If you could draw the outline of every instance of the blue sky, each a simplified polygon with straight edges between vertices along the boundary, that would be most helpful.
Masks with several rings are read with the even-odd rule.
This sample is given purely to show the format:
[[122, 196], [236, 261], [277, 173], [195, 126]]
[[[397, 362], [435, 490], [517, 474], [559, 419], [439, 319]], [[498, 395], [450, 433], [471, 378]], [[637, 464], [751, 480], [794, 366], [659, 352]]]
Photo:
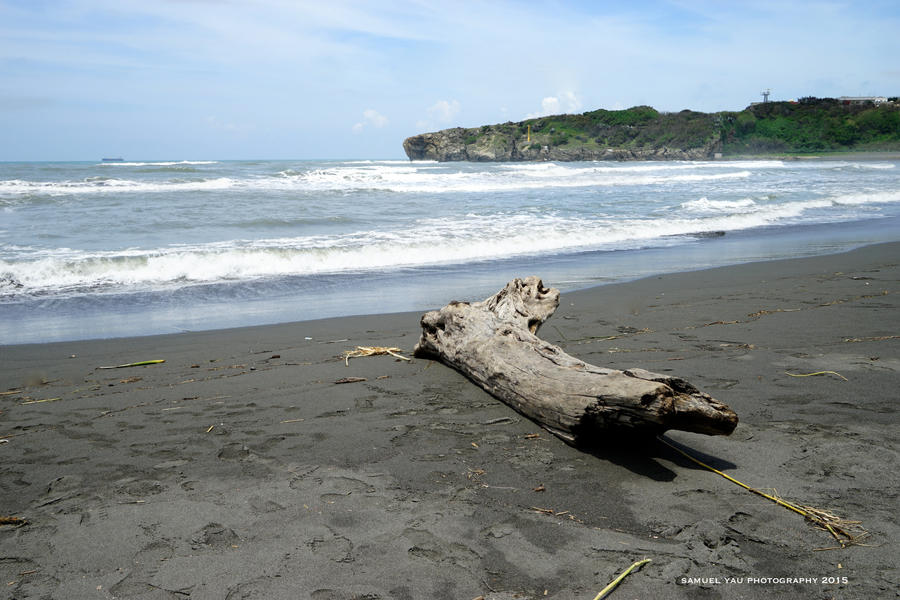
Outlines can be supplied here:
[[546, 114], [650, 104], [660, 110], [739, 110], [760, 98], [760, 90], [771, 87], [773, 100], [815, 96], [900, 95], [900, 4], [894, 0], [862, 2], [765, 0], [756, 2], [685, 0], [482, 2], [435, 0], [378, 1], [306, 0], [0, 0], [0, 160], [91, 160], [112, 155], [128, 159], [353, 158], [403, 158], [402, 139], [413, 134], [455, 126], [474, 126]]

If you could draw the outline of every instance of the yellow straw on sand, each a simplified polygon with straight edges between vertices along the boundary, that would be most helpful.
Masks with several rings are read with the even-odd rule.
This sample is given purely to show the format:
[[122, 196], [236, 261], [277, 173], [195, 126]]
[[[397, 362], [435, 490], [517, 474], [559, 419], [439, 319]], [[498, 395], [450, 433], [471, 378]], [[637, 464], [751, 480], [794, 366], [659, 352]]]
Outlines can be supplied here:
[[132, 367], [141, 366], [164, 363], [166, 361], [163, 359], [156, 359], [154, 360], [150, 360], [131, 363], [119, 365], [111, 366], [102, 366], [96, 368], [100, 369], [112, 369]]
[[785, 371], [785, 374], [792, 377], [807, 377], [830, 374], [834, 375], [840, 378], [845, 381], [849, 380], [838, 372], [828, 370], [830, 371], [822, 371], [804, 374], [797, 374]]
[[615, 589], [622, 580], [634, 570], [652, 561], [649, 559], [643, 559], [643, 560], [635, 562], [618, 576], [609, 584], [597, 594], [593, 600], [601, 600], [606, 597], [609, 593]]
[[674, 445], [659, 435], [658, 440], [698, 465], [715, 473], [751, 492], [761, 496], [801, 515], [812, 522], [829, 531], [840, 544], [842, 548], [849, 544], [858, 544], [858, 538], [852, 535], [840, 527], [837, 523], [856, 525], [859, 522], [851, 521], [846, 521], [818, 509], [804, 506], [802, 507], [785, 501], [775, 496], [768, 494], [741, 482], [723, 472], [716, 469], [702, 462]]

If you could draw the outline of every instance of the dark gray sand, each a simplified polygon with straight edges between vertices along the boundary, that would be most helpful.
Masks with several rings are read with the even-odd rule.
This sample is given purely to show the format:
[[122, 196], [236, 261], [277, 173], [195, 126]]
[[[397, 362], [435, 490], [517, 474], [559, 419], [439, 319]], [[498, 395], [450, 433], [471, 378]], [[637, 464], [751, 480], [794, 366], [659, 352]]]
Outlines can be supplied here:
[[[618, 368], [637, 367], [682, 376], [736, 410], [741, 422], [730, 438], [670, 432], [668, 436], [708, 463], [748, 484], [861, 522], [870, 533], [864, 546], [833, 550], [835, 539], [797, 515], [697, 466], [658, 442], [585, 452], [569, 447], [437, 362], [377, 356], [342, 361], [339, 354], [358, 345], [397, 346], [409, 354], [418, 337], [418, 314], [381, 315], [168, 336], [0, 347], [0, 391], [0, 441], [0, 516], [24, 518], [26, 525], [0, 525], [0, 598], [349, 599], [591, 598], [621, 571], [643, 557], [653, 561], [626, 578], [611, 598], [895, 598], [900, 590], [896, 411], [900, 368], [900, 243], [867, 247], [847, 254], [754, 264], [665, 276], [567, 294], [540, 335], [590, 363]], [[94, 367], [161, 358], [165, 364], [112, 370]], [[367, 380], [336, 385], [348, 376]], [[798, 377], [823, 370], [840, 373]]]

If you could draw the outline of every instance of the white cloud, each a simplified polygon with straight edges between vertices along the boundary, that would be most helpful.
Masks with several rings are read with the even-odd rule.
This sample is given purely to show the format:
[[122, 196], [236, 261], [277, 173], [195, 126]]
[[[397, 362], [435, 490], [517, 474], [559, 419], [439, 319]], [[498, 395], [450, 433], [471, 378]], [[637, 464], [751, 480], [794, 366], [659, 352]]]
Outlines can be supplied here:
[[426, 109], [427, 114], [427, 118], [417, 120], [415, 124], [416, 129], [420, 131], [440, 129], [444, 127], [458, 125], [454, 122], [461, 109], [461, 103], [457, 100], [439, 100]]
[[580, 100], [574, 92], [570, 91], [565, 91], [555, 96], [549, 96], [542, 99], [540, 111], [529, 113], [525, 118], [534, 118], [551, 115], [567, 113], [575, 113], [581, 110], [582, 104]]
[[540, 115], [560, 114], [560, 103], [558, 98], [554, 97], [545, 97], [541, 103], [541, 108]]
[[582, 103], [575, 93], [570, 91], [566, 91], [561, 94], [562, 100], [561, 98], [565, 112], [570, 113], [574, 113], [580, 111], [582, 107]]
[[388, 119], [377, 111], [370, 108], [363, 111], [363, 121], [355, 123], [352, 127], [352, 131], [355, 133], [360, 133], [368, 126], [378, 128], [382, 128], [388, 123]]
[[451, 122], [460, 111], [461, 107], [460, 102], [454, 99], [449, 101], [445, 100], [440, 100], [426, 110], [433, 121], [434, 120], [441, 124], [445, 124]]
[[366, 122], [377, 128], [382, 128], [388, 123], [388, 119], [373, 109], [366, 109], [363, 114]]

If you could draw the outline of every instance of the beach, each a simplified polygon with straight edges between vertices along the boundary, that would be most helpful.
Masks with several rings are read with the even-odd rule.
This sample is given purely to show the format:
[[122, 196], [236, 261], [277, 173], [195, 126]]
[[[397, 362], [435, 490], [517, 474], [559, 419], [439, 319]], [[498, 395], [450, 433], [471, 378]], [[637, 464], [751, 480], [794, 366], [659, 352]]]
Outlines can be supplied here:
[[[706, 464], [767, 493], [861, 522], [861, 544], [841, 549], [835, 538], [798, 515], [697, 465], [663, 443], [618, 444], [583, 452], [562, 442], [439, 362], [384, 355], [344, 359], [343, 353], [359, 346], [397, 347], [408, 358], [418, 338], [420, 311], [153, 336], [0, 346], [0, 516], [15, 518], [0, 527], [0, 598], [193, 598], [434, 599], [591, 598], [634, 561], [652, 559], [622, 582], [611, 598], [892, 598], [900, 588], [896, 405], [900, 352], [898, 321], [900, 242], [866, 246], [849, 252], [668, 274], [562, 294], [560, 307], [538, 335], [588, 363], [619, 369], [635, 367], [682, 377], [735, 410], [741, 422], [728, 438], [669, 431], [665, 438]], [[164, 363], [114, 369], [97, 368], [151, 360]]]

